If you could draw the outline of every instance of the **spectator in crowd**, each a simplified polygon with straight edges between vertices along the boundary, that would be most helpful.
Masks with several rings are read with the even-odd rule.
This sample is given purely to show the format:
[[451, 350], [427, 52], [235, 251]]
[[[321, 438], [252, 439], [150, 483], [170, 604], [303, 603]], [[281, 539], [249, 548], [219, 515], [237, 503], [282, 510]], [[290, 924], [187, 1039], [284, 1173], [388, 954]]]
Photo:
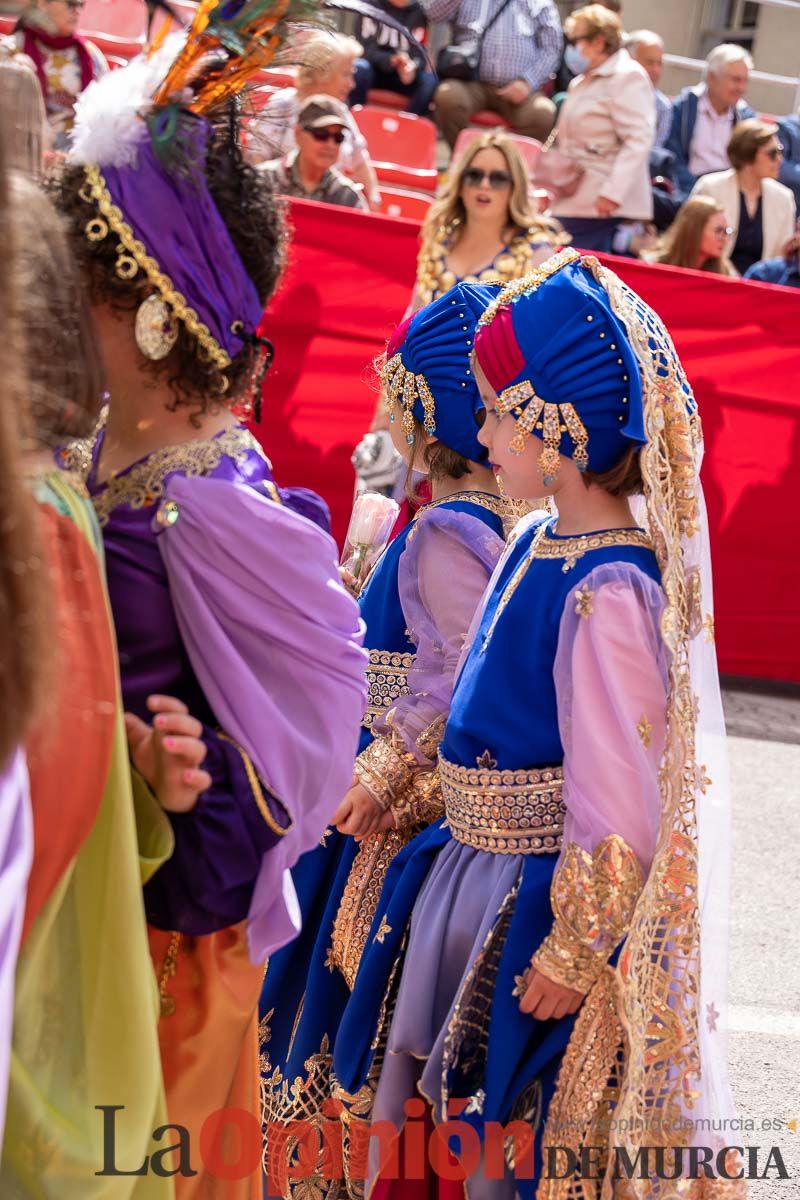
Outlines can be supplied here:
[[722, 204], [710, 196], [692, 196], [681, 208], [675, 220], [662, 238], [655, 252], [645, 257], [652, 262], [731, 276], [738, 274], [726, 254], [726, 245], [731, 232]]
[[664, 42], [658, 34], [650, 30], [642, 29], [629, 34], [626, 43], [626, 47], [631, 57], [643, 67], [653, 85], [656, 110], [656, 128], [653, 146], [659, 148], [664, 146], [670, 133], [672, 118], [672, 101], [658, 88], [663, 71]]
[[673, 106], [672, 125], [666, 145], [674, 156], [674, 177], [677, 190], [682, 198], [689, 194], [700, 176], [725, 169], [728, 165], [727, 150], [733, 125], [756, 114], [744, 100], [753, 63], [750, 54], [740, 46], [733, 44], [721, 44], [713, 49], [707, 57], [705, 80], [701, 85], [684, 88]]
[[723, 205], [731, 231], [726, 249], [739, 274], [743, 274], [753, 265], [763, 259], [783, 254], [795, 231], [796, 206], [792, 192], [777, 181], [782, 151], [777, 137], [778, 125], [751, 118], [741, 122], [735, 127], [728, 146], [729, 170], [707, 174], [697, 181], [692, 195], [710, 195]]
[[524, 160], [510, 136], [500, 131], [491, 131], [475, 139], [451, 167], [441, 195], [430, 209], [422, 228], [416, 285], [412, 306], [414, 312], [460, 282], [507, 282], [526, 274], [566, 242], [559, 225], [540, 216], [530, 199], [528, 175]]
[[[363, 46], [363, 56], [355, 63], [356, 83], [350, 98], [350, 104], [366, 104], [368, 90], [375, 88], [396, 92], [408, 99], [406, 110], [417, 115], [427, 115], [437, 84], [436, 75], [427, 68], [425, 53], [405, 40], [397, 29], [366, 16], [359, 16], [357, 20], [355, 36]], [[425, 34], [428, 23], [427, 15], [418, 0], [376, 0], [376, 7], [384, 11], [405, 27], [419, 41]]]
[[[302, 61], [298, 67], [297, 86], [283, 89], [272, 98], [254, 122], [251, 131], [252, 146], [251, 156], [256, 162], [288, 155], [295, 147], [295, 131], [300, 104], [309, 97], [324, 94], [346, 103], [355, 83], [355, 64], [362, 52], [362, 46], [353, 38], [330, 32], [316, 32], [305, 40], [302, 47]], [[338, 162], [338, 168], [363, 187], [369, 206], [377, 210], [380, 206], [380, 195], [376, 175], [370, 159], [366, 142], [348, 110], [346, 117], [345, 136]]]
[[431, 21], [450, 21], [453, 27], [452, 44], [457, 45], [474, 43], [477, 30], [486, 30], [482, 43], [477, 80], [443, 79], [435, 93], [436, 118], [444, 137], [452, 149], [461, 130], [468, 126], [476, 111], [487, 109], [499, 114], [516, 132], [542, 140], [546, 139], [554, 123], [556, 106], [541, 92], [558, 68], [563, 40], [559, 16], [552, 0], [422, 0]]
[[48, 119], [53, 131], [55, 149], [66, 150], [68, 143], [68, 135], [73, 125], [75, 104], [79, 95], [89, 84], [108, 70], [107, 61], [97, 46], [76, 34], [83, 0], [32, 0], [23, 10], [9, 41], [12, 48], [27, 55], [34, 65], [43, 96]]
[[779, 138], [783, 147], [783, 159], [779, 175], [779, 181], [792, 190], [797, 204], [800, 208], [800, 112], [778, 119]]
[[798, 231], [786, 249], [786, 253], [782, 256], [763, 260], [755, 264], [745, 272], [744, 279], [796, 288], [800, 287], [800, 231]]
[[[578, 73], [570, 69], [565, 58], [565, 53], [568, 47], [566, 41], [562, 53], [561, 62], [554, 81], [554, 99], [557, 107], [563, 98], [562, 93], [566, 93], [570, 82]], [[622, 5], [619, 0], [598, 0], [599, 3], [622, 18]], [[569, 36], [569, 23], [571, 18], [567, 17], [564, 27], [565, 35]]]
[[345, 105], [329, 96], [311, 96], [303, 102], [299, 110], [295, 133], [296, 147], [285, 156], [259, 165], [257, 169], [272, 181], [275, 190], [286, 195], [354, 208], [367, 209], [367, 204], [360, 189], [340, 172], [335, 166], [345, 139], [348, 113]]
[[50, 147], [51, 137], [42, 94], [33, 63], [25, 54], [4, 52], [0, 46], [0, 110], [3, 114], [4, 151], [7, 168], [18, 171], [30, 178], [37, 179], [41, 176], [44, 152]]
[[560, 156], [571, 162], [574, 176], [571, 182], [563, 181], [553, 203], [553, 212], [580, 249], [611, 250], [620, 224], [650, 222], [653, 210], [648, 161], [655, 131], [655, 105], [652, 85], [643, 68], [623, 49], [621, 19], [604, 6], [591, 4], [571, 14], [570, 35], [573, 65], [581, 71], [572, 82], [559, 113], [557, 148]]

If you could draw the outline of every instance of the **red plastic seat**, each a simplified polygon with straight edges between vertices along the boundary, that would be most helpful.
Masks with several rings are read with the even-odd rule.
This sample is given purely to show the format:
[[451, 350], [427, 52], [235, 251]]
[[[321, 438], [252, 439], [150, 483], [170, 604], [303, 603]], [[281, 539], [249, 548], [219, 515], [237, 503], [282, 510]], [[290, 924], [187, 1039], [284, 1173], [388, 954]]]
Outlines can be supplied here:
[[17, 17], [11, 16], [0, 16], [0, 35], [4, 36], [10, 34], [13, 30], [17, 20]]
[[473, 114], [470, 120], [470, 124], [485, 127], [497, 127], [507, 129], [511, 128], [510, 123], [504, 118], [497, 113], [489, 110], [480, 110]]
[[254, 112], [259, 113], [269, 102], [279, 89], [273, 86], [261, 85], [248, 91], [247, 98]]
[[86, 0], [80, 15], [79, 27], [81, 32], [99, 44], [98, 38], [107, 37], [115, 41], [142, 44], [145, 36], [147, 25], [147, 6], [140, 0]]
[[[518, 148], [524, 160], [530, 175], [542, 149], [542, 143], [535, 139], [520, 134], [516, 134], [509, 131], [508, 136]], [[460, 132], [456, 141], [453, 152], [453, 158], [456, 159], [473, 142], [486, 133], [485, 129], [469, 127]]]
[[292, 68], [264, 68], [258, 72], [254, 78], [255, 85], [267, 85], [272, 87], [277, 90], [288, 87], [294, 87], [296, 84], [296, 71]]
[[380, 107], [395, 110], [404, 110], [408, 102], [408, 98], [403, 96], [398, 93], [383, 89], [372, 89], [367, 92], [367, 102], [370, 107]]
[[432, 192], [436, 190], [438, 175], [436, 168], [436, 128], [431, 121], [411, 114], [366, 106], [356, 106], [350, 111], [366, 140], [371, 158], [379, 181], [390, 185]]
[[379, 189], [381, 201], [380, 211], [386, 215], [396, 218], [410, 219], [418, 222], [422, 221], [427, 214], [432, 202], [432, 196], [383, 186]]

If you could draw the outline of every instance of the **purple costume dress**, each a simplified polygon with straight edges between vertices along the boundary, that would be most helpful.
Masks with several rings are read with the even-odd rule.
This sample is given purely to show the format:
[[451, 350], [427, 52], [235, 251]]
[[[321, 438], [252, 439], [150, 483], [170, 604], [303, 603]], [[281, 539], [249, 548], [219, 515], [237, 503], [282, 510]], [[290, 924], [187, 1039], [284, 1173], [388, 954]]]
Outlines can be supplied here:
[[[300, 854], [317, 844], [332, 812], [330, 797], [342, 794], [350, 780], [365, 692], [362, 629], [356, 604], [340, 585], [335, 544], [305, 513], [324, 525], [328, 513], [313, 492], [279, 493], [263, 450], [243, 427], [235, 425], [211, 438], [160, 448], [102, 484], [96, 478], [104, 434], [66, 450], [61, 459], [85, 478], [103, 533], [110, 601], [117, 631], [124, 707], [147, 719], [146, 697], [158, 692], [181, 699], [201, 722], [212, 783], [189, 813], [168, 813], [175, 835], [175, 852], [144, 887], [150, 946], [161, 998], [160, 1047], [170, 1121], [186, 1126], [195, 1145], [209, 1112], [235, 1107], [256, 1114], [258, 1089], [257, 1004], [267, 955], [298, 932], [299, 915], [289, 870]], [[251, 1200], [260, 1186], [257, 1172], [230, 1195]]]

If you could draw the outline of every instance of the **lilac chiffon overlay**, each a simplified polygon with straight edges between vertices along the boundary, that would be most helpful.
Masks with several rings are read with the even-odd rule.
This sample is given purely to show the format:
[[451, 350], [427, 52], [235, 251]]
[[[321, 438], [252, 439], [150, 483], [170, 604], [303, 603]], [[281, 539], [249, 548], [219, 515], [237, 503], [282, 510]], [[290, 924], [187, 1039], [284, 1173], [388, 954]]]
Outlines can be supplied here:
[[4, 1129], [10, 1060], [14, 1002], [15, 971], [25, 909], [27, 883], [33, 855], [33, 833], [27, 768], [23, 752], [17, 751], [0, 775], [0, 1140]]
[[[469, 625], [504, 546], [503, 539], [477, 517], [441, 506], [421, 515], [398, 564], [398, 584], [402, 610], [417, 653], [408, 675], [409, 694], [399, 697], [391, 712], [391, 724], [422, 767], [432, 762], [418, 743], [421, 735], [449, 710], [458, 662]], [[373, 730], [378, 735], [390, 732], [385, 717], [374, 722]]]
[[[564, 760], [565, 845], [572, 840], [591, 853], [603, 837], [616, 832], [635, 850], [646, 876], [654, 851], [661, 808], [658, 773], [666, 733], [667, 659], [659, 624], [664, 601], [660, 587], [632, 564], [607, 564], [596, 568], [580, 582], [592, 592], [592, 614], [581, 617], [571, 591], [562, 616], [554, 672]], [[397, 999], [373, 1112], [373, 1121], [390, 1121], [399, 1129], [404, 1121], [403, 1103], [418, 1089], [436, 1106], [441, 1094], [446, 1034], [460, 991], [503, 902], [519, 878], [523, 856], [485, 852], [452, 840], [439, 852], [415, 903]], [[514, 1200], [513, 1180], [485, 1181], [478, 1174], [469, 1181], [469, 1200]], [[375, 1148], [370, 1157], [370, 1176], [378, 1168]]]
[[163, 527], [158, 539], [180, 634], [205, 697], [222, 729], [247, 751], [261, 779], [287, 812], [292, 826], [262, 858], [248, 914], [248, 935], [252, 959], [258, 963], [293, 937], [299, 929], [299, 915], [288, 869], [319, 841], [336, 804], [349, 785], [365, 701], [365, 653], [362, 648], [363, 630], [356, 604], [340, 584], [335, 543], [315, 525], [243, 484], [210, 478], [173, 475], [164, 494], [178, 505], [178, 521]]

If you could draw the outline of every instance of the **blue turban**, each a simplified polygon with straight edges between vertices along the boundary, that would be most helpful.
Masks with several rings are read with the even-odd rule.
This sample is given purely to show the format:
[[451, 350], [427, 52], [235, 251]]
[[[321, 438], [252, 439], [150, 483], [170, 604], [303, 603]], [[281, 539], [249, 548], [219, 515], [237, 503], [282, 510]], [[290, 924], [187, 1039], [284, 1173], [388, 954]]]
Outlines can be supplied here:
[[608, 293], [592, 273], [588, 262], [570, 248], [548, 260], [523, 279], [505, 287], [500, 301], [490, 307], [476, 333], [476, 352], [482, 369], [498, 396], [498, 413], [510, 412], [518, 422], [517, 448], [521, 449], [529, 432], [545, 441], [542, 469], [551, 477], [557, 469], [557, 453], [573, 457], [579, 467], [601, 474], [615, 465], [630, 445], [645, 445], [642, 383], [638, 362], [624, 325], [613, 311]]
[[470, 363], [477, 322], [489, 303], [500, 293], [499, 285], [460, 283], [422, 309], [399, 327], [390, 341], [387, 352], [388, 360], [382, 376], [391, 401], [402, 406], [407, 440], [413, 442], [412, 413], [424, 426], [426, 431], [470, 461], [485, 462], [488, 452], [478, 441], [478, 415], [483, 407]]

